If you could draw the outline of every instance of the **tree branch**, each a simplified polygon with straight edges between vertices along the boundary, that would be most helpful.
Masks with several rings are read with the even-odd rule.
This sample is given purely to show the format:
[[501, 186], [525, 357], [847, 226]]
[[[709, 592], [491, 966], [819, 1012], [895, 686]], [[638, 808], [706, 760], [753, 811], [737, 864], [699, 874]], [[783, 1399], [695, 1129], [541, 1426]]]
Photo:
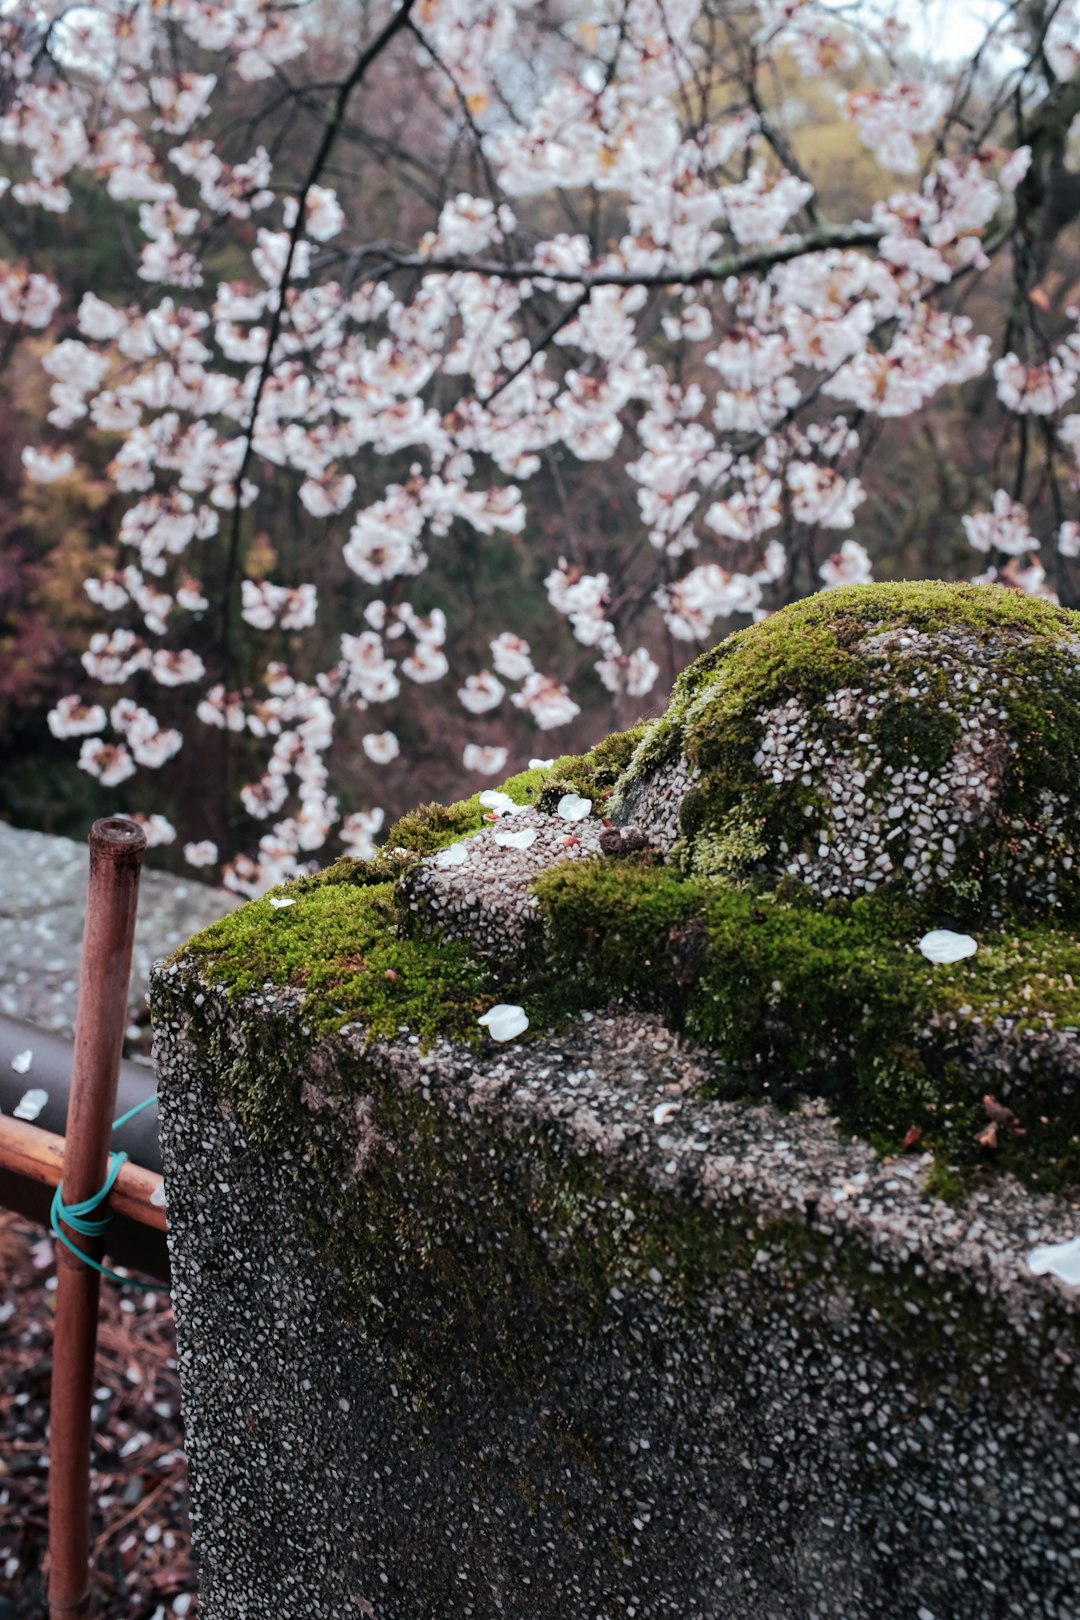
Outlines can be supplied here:
[[398, 270], [449, 274], [469, 273], [516, 282], [527, 280], [572, 286], [585, 292], [607, 286], [630, 288], [707, 285], [762, 270], [811, 254], [832, 249], [876, 247], [885, 232], [876, 226], [862, 223], [840, 226], [825, 225], [805, 235], [784, 237], [772, 245], [693, 267], [676, 267], [655, 271], [600, 271], [584, 273], [549, 270], [535, 264], [508, 263], [465, 256], [434, 256], [401, 253], [386, 245], [371, 246], [353, 257], [358, 261], [381, 260], [387, 274]]
[[234, 481], [234, 500], [224, 583], [225, 618], [222, 648], [228, 685], [230, 601], [238, 562], [240, 541], [242, 484], [253, 452], [253, 436], [263, 395], [274, 363], [274, 350], [281, 328], [296, 249], [304, 231], [308, 195], [322, 172], [341, 129], [349, 99], [367, 71], [398, 33], [406, 28], [415, 0], [403, 0], [399, 8], [360, 55], [348, 76], [339, 84], [336, 97], [326, 117], [326, 127], [299, 194], [296, 218], [290, 232], [287, 256], [278, 287], [278, 297], [268, 330], [266, 353], [258, 376], [244, 438], [244, 454]]

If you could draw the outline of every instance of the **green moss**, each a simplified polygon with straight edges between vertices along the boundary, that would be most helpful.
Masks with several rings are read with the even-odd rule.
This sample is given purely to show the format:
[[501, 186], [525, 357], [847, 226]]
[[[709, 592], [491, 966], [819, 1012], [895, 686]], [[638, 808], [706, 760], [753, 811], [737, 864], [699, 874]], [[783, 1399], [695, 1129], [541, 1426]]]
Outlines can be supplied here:
[[[314, 1033], [359, 1021], [370, 1034], [478, 1039], [477, 1016], [498, 999], [526, 1005], [534, 1031], [615, 998], [654, 1008], [717, 1054], [719, 1094], [788, 1100], [797, 1088], [826, 1097], [844, 1123], [894, 1151], [913, 1129], [963, 1174], [999, 1163], [1046, 1189], [1080, 1184], [1080, 1099], [1049, 1036], [1080, 1035], [1080, 944], [1026, 902], [1032, 872], [1017, 859], [1018, 837], [1039, 833], [1034, 848], [1053, 855], [1048, 794], [1080, 807], [1080, 617], [1018, 592], [935, 584], [834, 590], [730, 638], [683, 673], [663, 721], [614, 735], [588, 752], [510, 778], [500, 791], [551, 812], [567, 790], [589, 797], [598, 808], [626, 806], [649, 769], [683, 750], [699, 774], [682, 804], [682, 839], [669, 866], [645, 857], [567, 862], [536, 882], [543, 937], [497, 962], [423, 930], [427, 920], [409, 911], [406, 879], [421, 856], [479, 831], [487, 813], [476, 795], [453, 806], [425, 805], [390, 828], [388, 849], [371, 862], [343, 861], [282, 891], [292, 906], [255, 902], [198, 937], [187, 949], [234, 998], [271, 984], [292, 986]], [[755, 762], [761, 713], [793, 696], [812, 704], [841, 687], [867, 685], [866, 638], [896, 628], [986, 634], [1001, 651], [1000, 707], [1015, 745], [1005, 761], [1001, 824], [962, 849], [955, 867], [919, 898], [898, 883], [863, 898], [821, 900], [793, 878], [775, 876], [789, 853], [817, 841], [830, 804], [813, 777], [776, 784]], [[877, 664], [871, 672], [883, 696], [859, 746], [873, 744], [880, 764], [914, 762], [931, 774], [947, 761], [961, 732], [967, 683], [939, 668], [904, 667], [903, 688], [889, 693]], [[950, 967], [932, 966], [915, 948], [923, 931], [960, 922], [977, 932], [978, 955]], [[1016, 1112], [1025, 1135], [1002, 1133], [996, 1150], [981, 1144], [987, 1091]], [[1080, 916], [1080, 872], [1062, 847], [1058, 914]]]
[[939, 1157], [934, 1162], [924, 1184], [927, 1196], [935, 1198], [953, 1207], [958, 1207], [966, 1201], [970, 1191], [967, 1179], [959, 1174], [957, 1167], [950, 1165]]
[[[620, 994], [641, 1005], [661, 1007], [674, 1024], [717, 1052], [725, 1063], [716, 1083], [719, 1095], [788, 1097], [794, 1087], [827, 1097], [849, 1128], [877, 1134], [896, 1149], [913, 1126], [964, 1165], [999, 1162], [1046, 1188], [1080, 1183], [1080, 1096], [1062, 1083], [1056, 1062], [1037, 1040], [1049, 1027], [1080, 1030], [1080, 945], [1048, 927], [982, 933], [977, 955], [948, 967], [929, 963], [915, 947], [924, 927], [916, 908], [863, 899], [822, 908], [655, 868], [596, 860], [565, 863], [536, 883], [547, 932], [552, 994], [568, 1012]], [[987, 1080], [986, 1031], [1003, 1015], [1031, 1040], [1026, 1072]], [[987, 1121], [982, 1096], [993, 1089], [1017, 1113], [1026, 1135], [1002, 1138], [993, 1154], [975, 1140]]]
[[[267, 897], [236, 911], [191, 940], [182, 953], [200, 960], [235, 999], [270, 985], [289, 985], [301, 992], [303, 1009], [313, 1031], [322, 1032], [361, 1021], [371, 1035], [394, 1034], [404, 1026], [428, 1041], [441, 1034], [477, 1041], [477, 1018], [495, 999], [493, 970], [460, 943], [421, 937], [400, 905], [397, 885], [422, 856], [479, 831], [488, 814], [477, 795], [449, 806], [430, 803], [408, 814], [390, 828], [386, 847], [371, 861], [343, 857], [319, 874], [285, 883], [275, 897], [292, 903], [276, 908]], [[550, 766], [519, 773], [498, 789], [522, 805], [573, 790], [601, 796], [632, 755], [636, 732], [614, 734], [585, 755], [559, 758]]]
[[913, 758], [925, 769], [936, 772], [948, 762], [961, 731], [959, 715], [941, 709], [941, 699], [931, 692], [927, 700], [914, 700], [906, 696], [895, 698], [880, 706], [869, 731], [886, 762], [906, 762]]
[[760, 811], [756, 813], [748, 807], [736, 806], [726, 818], [719, 830], [714, 832], [703, 829], [695, 840], [694, 871], [702, 877], [729, 882], [739, 882], [755, 870], [769, 853], [769, 845], [765, 835], [766, 817]]
[[371, 861], [349, 856], [340, 858], [317, 874], [294, 878], [282, 886], [282, 894], [294, 898], [328, 886], [338, 885], [361, 888], [395, 881], [415, 867], [418, 857], [411, 853], [394, 850], [382, 850]]
[[[985, 686], [951, 675], [932, 657], [891, 645], [886, 658], [875, 651], [876, 638], [891, 630], [964, 635], [991, 649], [1001, 677], [995, 696], [1009, 749], [995, 813], [985, 824], [966, 827], [952, 870], [935, 876], [929, 897], [942, 906], [966, 890], [965, 912], [986, 919], [996, 909], [1047, 910], [1080, 920], [1080, 867], [1065, 859], [1080, 807], [1080, 616], [1047, 602], [997, 588], [928, 583], [854, 587], [819, 594], [729, 638], [682, 673], [665, 716], [647, 728], [612, 801], [615, 819], [633, 819], [640, 787], [656, 769], [684, 755], [696, 778], [680, 809], [685, 859], [690, 869], [721, 876], [782, 871], [793, 855], [814, 852], [831, 811], [820, 790], [818, 765], [798, 782], [774, 783], [759, 762], [765, 714], [795, 699], [826, 749], [822, 762], [838, 748], [869, 776], [868, 794], [880, 790], [889, 767], [916, 765], [933, 776], [945, 769], [962, 735], [966, 715], [984, 702]], [[829, 695], [849, 689], [874, 694], [879, 701], [862, 737], [824, 706]], [[1050, 893], [1035, 892], [1027, 868], [1051, 863], [1057, 883]], [[1062, 797], [1072, 807], [1070, 825], [1058, 833]], [[1027, 859], [1016, 858], [1022, 839]], [[886, 880], [902, 886], [903, 875]]]
[[1034, 636], [1055, 645], [1077, 634], [1076, 615], [1043, 599], [997, 588], [930, 581], [868, 587], [841, 587], [800, 601], [759, 624], [737, 633], [694, 662], [675, 684], [672, 709], [684, 711], [706, 693], [715, 702], [718, 677], [723, 676], [722, 705], [728, 713], [773, 706], [794, 695], [813, 700], [846, 685], [861, 667], [855, 647], [870, 631], [902, 625], [927, 633], [961, 627], [999, 637]]
[[333, 881], [304, 881], [287, 886], [280, 897], [294, 900], [292, 905], [275, 909], [268, 898], [255, 901], [194, 937], [184, 949], [237, 999], [270, 985], [294, 987], [310, 1030], [316, 1035], [352, 1022], [362, 1023], [369, 1035], [395, 1035], [404, 1026], [428, 1042], [440, 1035], [475, 1041], [480, 1033], [475, 1020], [495, 1000], [491, 971], [461, 943], [407, 938], [400, 931], [393, 883], [386, 880], [361, 886], [339, 874], [344, 863], [335, 863]]
[[390, 827], [386, 841], [387, 849], [400, 848], [420, 856], [428, 855], [479, 830], [483, 824], [484, 811], [476, 794], [469, 799], [446, 806], [434, 801], [407, 813]]
[[533, 802], [548, 813], [554, 812], [560, 798], [567, 793], [576, 793], [591, 800], [598, 806], [603, 806], [610, 797], [615, 784], [624, 772], [645, 729], [643, 724], [626, 731], [612, 734], [583, 755], [562, 757], [555, 760], [550, 768], [540, 773], [541, 781], [532, 783]]

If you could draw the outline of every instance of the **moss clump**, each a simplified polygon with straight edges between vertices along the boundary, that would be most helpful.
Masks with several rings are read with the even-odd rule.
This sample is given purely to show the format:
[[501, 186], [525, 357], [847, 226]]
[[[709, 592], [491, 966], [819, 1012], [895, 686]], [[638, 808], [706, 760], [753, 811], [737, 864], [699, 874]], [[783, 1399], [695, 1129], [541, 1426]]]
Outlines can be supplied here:
[[855, 587], [822, 593], [729, 638], [683, 672], [666, 714], [647, 729], [614, 795], [612, 814], [622, 822], [648, 818], [650, 795], [680, 759], [691, 778], [679, 810], [680, 856], [689, 869], [729, 877], [800, 875], [824, 897], [890, 887], [923, 893], [939, 907], [966, 893], [969, 914], [986, 922], [1010, 910], [1080, 919], [1080, 867], [1071, 852], [1080, 839], [1080, 614], [1005, 589], [932, 583]]
[[[1000, 1162], [1045, 1189], [1080, 1184], [1080, 943], [1052, 918], [1080, 915], [1080, 822], [1080, 616], [995, 588], [930, 585], [835, 590], [732, 637], [682, 675], [667, 716], [507, 781], [501, 789], [516, 803], [553, 811], [563, 792], [576, 791], [626, 821], [667, 781], [663, 762], [683, 757], [695, 773], [681, 802], [680, 839], [666, 864], [657, 852], [563, 863], [534, 884], [543, 927], [520, 954], [497, 957], [418, 925], [405, 879], [424, 855], [479, 831], [487, 815], [478, 795], [448, 807], [427, 804], [390, 828], [388, 850], [372, 862], [340, 861], [320, 876], [286, 886], [284, 909], [260, 900], [198, 936], [187, 949], [236, 997], [272, 984], [293, 986], [313, 1032], [359, 1021], [372, 1034], [479, 1039], [478, 1016], [498, 999], [525, 1005], [534, 1031], [618, 997], [652, 1008], [718, 1054], [718, 1090], [785, 1101], [798, 1089], [827, 1097], [847, 1126], [895, 1149], [914, 1131], [962, 1170]], [[885, 806], [872, 830], [881, 850], [912, 849], [911, 859], [858, 895], [812, 883], [797, 857], [834, 848], [837, 806], [856, 792]], [[950, 802], [933, 867], [912, 867], [925, 816], [886, 799], [898, 777], [946, 803], [945, 777], [963, 748], [965, 788]], [[927, 963], [915, 946], [926, 929], [962, 924], [978, 931], [978, 954], [948, 968]], [[985, 1145], [985, 1094], [1013, 1110], [1022, 1130]], [[808, 714], [815, 728], [807, 760], [788, 778], [770, 762], [805, 731]], [[765, 717], [790, 704], [778, 744], [768, 743]]]
[[446, 807], [438, 802], [431, 802], [407, 813], [390, 827], [387, 837], [387, 849], [401, 848], [418, 856], [430, 854], [479, 830], [483, 823], [484, 812], [477, 795]]
[[[923, 928], [916, 908], [866, 898], [822, 908], [805, 895], [758, 893], [660, 868], [598, 860], [564, 863], [536, 884], [547, 930], [551, 996], [567, 1011], [596, 1005], [613, 994], [662, 1009], [674, 1025], [716, 1051], [724, 1061], [717, 1084], [721, 1095], [790, 1098], [796, 1089], [827, 1097], [849, 1128], [877, 1136], [895, 1150], [914, 1127], [930, 1145], [966, 1166], [999, 1161], [1046, 1189], [1080, 1182], [1080, 1088], [1062, 1085], [1059, 1055], [1044, 1048], [1047, 1030], [1080, 1030], [1080, 944], [1048, 926], [982, 934], [977, 955], [948, 967], [929, 963], [915, 947]], [[993, 1154], [976, 1140], [988, 1121], [982, 1097], [989, 1091], [1016, 1112], [1025, 1135], [1002, 1138]], [[1026, 1054], [1023, 1070], [989, 1069], [995, 1029], [1005, 1018], [1014, 1054]]]
[[292, 879], [284, 887], [284, 894], [294, 899], [300, 895], [311, 893], [326, 886], [347, 886], [363, 888], [395, 881], [414, 867], [418, 857], [411, 852], [399, 850], [379, 851], [375, 859], [367, 860], [348, 856], [342, 857], [318, 873]]
[[563, 794], [572, 792], [589, 799], [596, 805], [603, 805], [610, 797], [616, 783], [626, 770], [647, 727], [642, 723], [626, 731], [612, 734], [581, 756], [567, 756], [556, 760], [537, 791], [536, 801], [542, 809], [552, 812]]
[[361, 1022], [370, 1035], [395, 1036], [404, 1026], [429, 1042], [440, 1034], [475, 1041], [480, 1034], [476, 1019], [495, 999], [491, 970], [462, 943], [408, 939], [400, 933], [393, 882], [356, 883], [355, 863], [338, 862], [320, 879], [288, 884], [280, 897], [294, 902], [277, 909], [266, 899], [255, 901], [198, 934], [184, 947], [184, 955], [201, 962], [234, 998], [273, 986], [293, 986], [300, 994], [303, 1014], [316, 1035], [352, 1022]]
[[945, 681], [939, 680], [932, 683], [925, 697], [915, 700], [905, 696], [893, 698], [878, 706], [877, 713], [870, 726], [870, 733], [886, 762], [913, 759], [929, 771], [940, 771], [951, 757], [962, 730], [960, 717], [946, 708]]
[[[412, 924], [400, 883], [422, 857], [480, 830], [488, 814], [478, 794], [448, 806], [431, 802], [406, 815], [390, 828], [386, 847], [371, 861], [343, 857], [318, 874], [285, 883], [273, 898], [291, 903], [274, 907], [268, 897], [249, 904], [193, 938], [182, 951], [202, 962], [234, 999], [269, 986], [289, 985], [301, 992], [304, 1014], [314, 1032], [324, 1033], [351, 1022], [362, 1022], [371, 1035], [394, 1035], [405, 1027], [429, 1041], [440, 1035], [479, 1041], [478, 1016], [497, 999], [494, 969], [459, 942], [420, 936]], [[526, 806], [571, 791], [603, 795], [631, 757], [639, 732], [615, 733], [584, 756], [564, 756], [548, 766], [516, 774], [497, 790]]]
[[1034, 637], [1051, 645], [1077, 637], [1077, 615], [1044, 599], [1001, 588], [931, 581], [910, 583], [841, 587], [800, 601], [758, 624], [729, 637], [699, 658], [678, 678], [666, 719], [675, 721], [706, 691], [714, 703], [719, 696], [726, 714], [773, 706], [792, 696], [815, 698], [851, 684], [863, 670], [858, 645], [867, 633], [901, 625], [929, 634], [962, 628], [997, 638]]

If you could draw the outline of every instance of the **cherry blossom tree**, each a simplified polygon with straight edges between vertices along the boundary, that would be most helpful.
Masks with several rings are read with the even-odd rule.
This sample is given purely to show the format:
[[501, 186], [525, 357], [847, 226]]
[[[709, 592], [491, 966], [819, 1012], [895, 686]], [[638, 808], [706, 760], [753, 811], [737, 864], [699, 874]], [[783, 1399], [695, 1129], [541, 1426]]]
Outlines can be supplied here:
[[[1080, 520], [1080, 334], [1066, 267], [1079, 211], [1080, 17], [1076, 0], [987, 0], [981, 43], [956, 64], [914, 52], [901, 8], [805, 0], [374, 0], [106, 0], [93, 6], [24, 1], [0, 13], [6, 262], [0, 263], [0, 343], [33, 345], [51, 382], [48, 420], [22, 454], [24, 477], [41, 485], [70, 478], [82, 457], [103, 454], [119, 506], [116, 566], [85, 583], [102, 621], [82, 655], [83, 683], [49, 714], [53, 735], [72, 738], [81, 766], [110, 788], [183, 754], [200, 773], [215, 746], [232, 847], [217, 849], [191, 805], [185, 855], [250, 894], [301, 868], [332, 837], [365, 854], [385, 824], [377, 776], [400, 758], [399, 721], [427, 685], [472, 727], [460, 767], [479, 784], [527, 761], [510, 755], [515, 717], [541, 732], [533, 752], [559, 753], [590, 687], [607, 690], [616, 716], [647, 710], [658, 682], [740, 616], [759, 617], [805, 591], [871, 579], [874, 511], [889, 512], [892, 457], [946, 399], [981, 426], [976, 505], [961, 512], [926, 567], [1075, 601]], [[531, 633], [512, 594], [485, 605], [486, 657], [462, 660], [453, 602], [425, 598], [425, 578], [452, 579], [465, 558], [506, 543], [536, 553], [557, 638]], [[69, 285], [62, 244], [104, 197], [131, 270], [123, 288]], [[824, 105], [863, 153], [871, 191], [856, 210], [812, 147]], [[367, 802], [339, 803], [334, 738], [358, 717]], [[347, 625], [318, 581], [331, 554], [352, 581]], [[309, 564], [279, 578], [265, 565], [299, 529]], [[619, 518], [582, 543], [574, 512], [597, 499]]]

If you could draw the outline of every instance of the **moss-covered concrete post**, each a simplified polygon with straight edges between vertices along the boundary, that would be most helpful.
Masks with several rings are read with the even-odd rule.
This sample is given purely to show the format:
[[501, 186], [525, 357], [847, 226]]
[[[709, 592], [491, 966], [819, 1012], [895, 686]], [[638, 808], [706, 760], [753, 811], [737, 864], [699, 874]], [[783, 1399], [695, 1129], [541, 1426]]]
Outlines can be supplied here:
[[244, 908], [158, 969], [153, 990], [180, 1353], [204, 1618], [507, 1620], [803, 1620], [1074, 1620], [1080, 1606], [1079, 1296], [1065, 1245], [1080, 1232], [1080, 949], [1075, 942], [1080, 746], [1080, 618], [991, 588], [921, 586], [832, 591], [733, 638], [690, 668], [661, 719], [456, 806], [429, 805], [398, 822], [377, 861], [345, 861]]

